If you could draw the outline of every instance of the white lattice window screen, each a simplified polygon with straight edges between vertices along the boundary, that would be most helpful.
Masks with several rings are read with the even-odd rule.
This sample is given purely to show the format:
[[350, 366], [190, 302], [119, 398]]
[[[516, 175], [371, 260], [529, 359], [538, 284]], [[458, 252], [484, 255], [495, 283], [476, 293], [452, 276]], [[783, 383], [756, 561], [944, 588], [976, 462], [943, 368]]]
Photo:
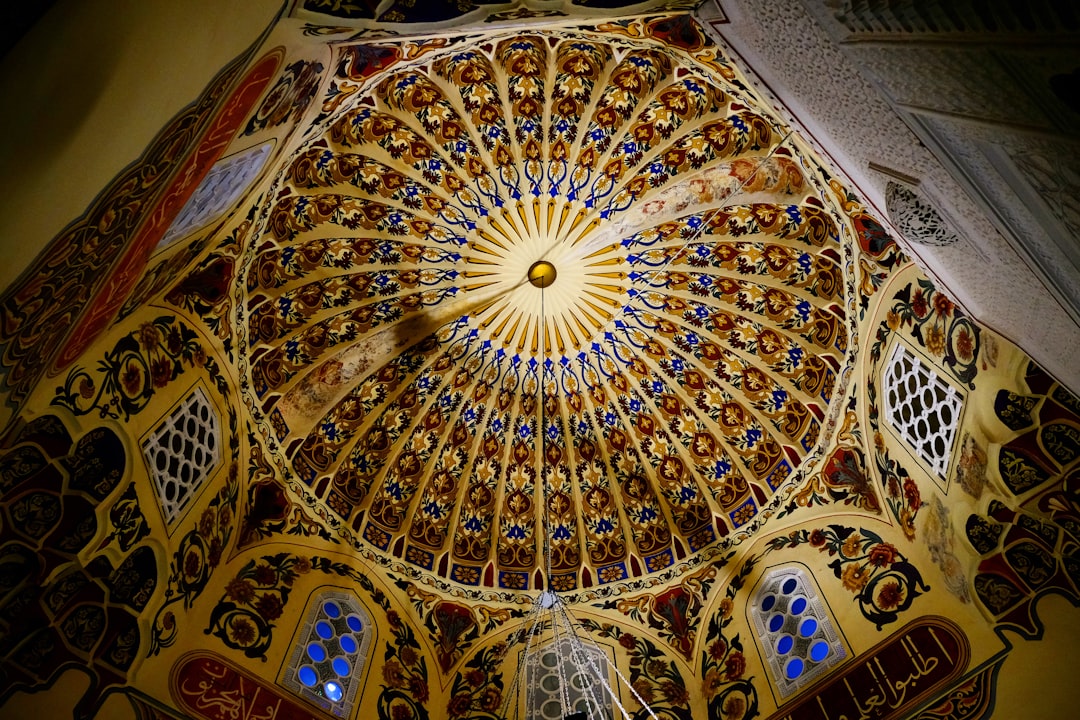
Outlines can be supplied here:
[[754, 597], [750, 614], [769, 669], [782, 697], [787, 697], [816, 680], [845, 656], [845, 650], [810, 577], [799, 568], [780, 568], [767, 575]]
[[310, 603], [305, 615], [306, 619], [285, 670], [284, 685], [299, 696], [337, 717], [349, 717], [359, 689], [361, 675], [367, 659], [372, 637], [370, 617], [353, 596], [343, 591], [327, 591], [315, 597]]
[[181, 210], [159, 243], [157, 248], [162, 248], [219, 217], [238, 200], [254, 178], [258, 175], [270, 154], [272, 143], [267, 142], [241, 151], [220, 160], [213, 165]]
[[217, 468], [221, 460], [220, 437], [218, 418], [201, 387], [197, 387], [144, 442], [143, 451], [166, 520], [170, 525], [178, 518], [186, 505]]
[[601, 673], [607, 674], [608, 665], [602, 651], [596, 646], [591, 647], [572, 637], [562, 637], [549, 643], [539, 654], [539, 662], [530, 663], [527, 668], [527, 720], [561, 720], [572, 713], [585, 712], [588, 717], [612, 717], [611, 701], [606, 689], [597, 681]]
[[939, 378], [932, 368], [926, 365], [901, 343], [896, 343], [884, 374], [884, 410], [889, 422], [894, 429], [939, 478], [945, 478], [957, 429], [963, 398], [953, 387]]

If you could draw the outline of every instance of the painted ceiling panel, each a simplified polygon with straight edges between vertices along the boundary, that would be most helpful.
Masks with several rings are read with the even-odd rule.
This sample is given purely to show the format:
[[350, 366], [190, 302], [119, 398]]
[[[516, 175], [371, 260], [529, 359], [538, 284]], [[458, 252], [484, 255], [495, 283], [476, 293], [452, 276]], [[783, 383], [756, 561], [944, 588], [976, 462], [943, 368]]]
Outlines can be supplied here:
[[[675, 31], [667, 18], [631, 32], [622, 24], [464, 38], [370, 76], [338, 63], [350, 93], [329, 100], [271, 187], [262, 237], [246, 271], [250, 406], [267, 415], [281, 458], [321, 503], [377, 552], [458, 583], [512, 589], [573, 589], [646, 575], [740, 539], [816, 447], [850, 345], [852, 289], [844, 277], [843, 213], [823, 173], [773, 112], [739, 82], [688, 18]], [[539, 260], [553, 264], [556, 276], [545, 288], [529, 283], [528, 270]], [[358, 52], [347, 45], [337, 51], [347, 60]]]

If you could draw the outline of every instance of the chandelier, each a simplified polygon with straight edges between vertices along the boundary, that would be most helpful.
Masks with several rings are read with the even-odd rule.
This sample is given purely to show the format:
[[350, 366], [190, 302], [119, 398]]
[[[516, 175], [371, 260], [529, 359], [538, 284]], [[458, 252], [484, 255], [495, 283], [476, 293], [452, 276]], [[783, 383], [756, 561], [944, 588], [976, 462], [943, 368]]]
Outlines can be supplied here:
[[[518, 660], [516, 673], [504, 701], [503, 718], [518, 718], [522, 707], [518, 701], [523, 691], [527, 719], [540, 718], [544, 720], [611, 720], [613, 706], [624, 720], [631, 718], [611, 680], [613, 676], [626, 687], [648, 716], [656, 720], [656, 716], [643, 699], [587, 633], [581, 633], [563, 598], [548, 588], [538, 595], [525, 622], [523, 641], [525, 646]], [[541, 320], [545, 317], [544, 290], [555, 282], [558, 274], [554, 264], [540, 259], [529, 268], [526, 279], [541, 292]], [[544, 551], [547, 576], [551, 575], [550, 512], [548, 505], [548, 487], [545, 481], [543, 488], [545, 505], [544, 520]], [[544, 426], [543, 374], [538, 389], [541, 395], [538, 413], [539, 458], [543, 459], [545, 439]]]

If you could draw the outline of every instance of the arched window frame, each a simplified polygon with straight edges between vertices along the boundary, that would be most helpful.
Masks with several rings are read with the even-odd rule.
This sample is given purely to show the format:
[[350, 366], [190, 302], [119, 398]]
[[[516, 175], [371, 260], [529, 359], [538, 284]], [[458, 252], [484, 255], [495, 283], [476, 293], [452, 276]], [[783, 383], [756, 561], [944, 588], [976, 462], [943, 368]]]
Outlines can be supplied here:
[[[769, 571], [759, 583], [748, 610], [755, 634], [775, 686], [779, 690], [781, 698], [787, 698], [818, 679], [847, 656], [844, 645], [810, 574], [803, 567], [787, 565]], [[789, 668], [799, 661], [803, 669], [794, 677], [790, 677]], [[815, 660], [814, 648], [828, 648], [823, 656]], [[807, 621], [813, 619], [813, 631]]]
[[[574, 717], [577, 712], [588, 712], [590, 707], [600, 707], [604, 717], [614, 717], [610, 695], [592, 679], [584, 682], [576, 678], [587, 675], [593, 679], [598, 672], [608, 674], [610, 662], [599, 647], [591, 643], [563, 635], [551, 639], [540, 647], [537, 656], [539, 660], [527, 666], [527, 720], [562, 720], [566, 717]], [[584, 671], [577, 666], [576, 661], [580, 661], [580, 653], [584, 653], [590, 666]], [[564, 699], [561, 694], [561, 689], [566, 689], [570, 714], [563, 715]], [[614, 683], [610, 677], [603, 677], [610, 688]], [[586, 693], [592, 696], [591, 704]]]
[[223, 217], [240, 199], [253, 182], [260, 174], [270, 156], [274, 145], [272, 140], [240, 150], [218, 160], [208, 171], [164, 234], [155, 250], [160, 250]]
[[[883, 410], [887, 425], [893, 433], [906, 444], [910, 451], [926, 468], [939, 485], [945, 483], [963, 411], [964, 394], [944, 379], [933, 366], [902, 342], [896, 341], [889, 355], [889, 359], [882, 372]], [[919, 393], [911, 393], [911, 387], [919, 388]]]
[[[369, 614], [355, 594], [335, 587], [313, 594], [304, 613], [304, 622], [294, 639], [293, 648], [283, 669], [281, 684], [304, 700], [337, 717], [351, 717], [359, 690], [363, 684], [362, 677], [368, 665], [370, 652], [376, 631]], [[314, 672], [317, 678], [312, 685], [301, 679], [306, 667]], [[349, 665], [348, 672], [343, 674], [335, 668], [335, 662], [343, 658]], [[325, 655], [321, 661], [314, 660], [317, 655], [310, 650], [313, 644], [321, 646]], [[340, 695], [334, 700], [334, 692], [327, 690], [327, 683], [336, 683]], [[335, 617], [329, 610], [328, 605], [335, 605], [339, 611]], [[353, 619], [359, 619], [360, 629], [356, 629]], [[349, 637], [355, 644], [355, 650], [347, 643]], [[333, 630], [327, 638], [326, 626]]]
[[201, 385], [196, 385], [142, 441], [141, 448], [161, 512], [169, 529], [173, 528], [192, 506], [194, 500], [222, 465], [222, 447], [221, 424], [218, 412]]

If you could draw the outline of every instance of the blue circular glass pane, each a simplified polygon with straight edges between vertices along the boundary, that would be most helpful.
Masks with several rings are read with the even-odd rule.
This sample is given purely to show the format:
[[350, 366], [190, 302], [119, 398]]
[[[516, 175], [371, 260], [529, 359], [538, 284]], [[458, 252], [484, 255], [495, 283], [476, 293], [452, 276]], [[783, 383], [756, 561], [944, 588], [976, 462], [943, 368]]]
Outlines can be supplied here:
[[794, 642], [793, 638], [789, 635], [782, 636], [777, 644], [777, 650], [781, 655], [786, 654], [792, 649]]
[[331, 681], [324, 684], [324, 690], [327, 698], [334, 702], [340, 701], [343, 695], [341, 686], [335, 682]]
[[797, 585], [795, 578], [789, 578], [783, 583], [782, 590], [783, 594], [788, 594], [792, 593], [796, 589]]
[[339, 640], [342, 650], [346, 653], [351, 654], [356, 652], [358, 648], [356, 641], [351, 635], [343, 635]]
[[329, 639], [333, 637], [334, 631], [330, 623], [323, 621], [319, 621], [315, 627], [316, 632], [318, 636], [324, 639]]
[[786, 666], [785, 673], [788, 679], [796, 679], [802, 674], [804, 667], [803, 661], [799, 658], [792, 658]]
[[784, 616], [781, 614], [774, 614], [769, 620], [768, 628], [770, 632], [778, 632], [783, 627], [784, 621]]
[[333, 602], [326, 602], [323, 609], [325, 613], [329, 618], [334, 619], [338, 618], [341, 614], [341, 610], [337, 604]]
[[763, 600], [761, 605], [762, 611], [767, 612], [771, 610], [775, 606], [776, 598], [772, 595], [767, 595]]
[[809, 638], [816, 632], [818, 625], [817, 621], [813, 618], [806, 618], [801, 624], [799, 630], [800, 634], [804, 637]]
[[354, 615], [350, 615], [346, 620], [347, 624], [351, 631], [355, 632], [359, 632], [363, 629], [363, 624], [361, 620], [358, 616]]
[[350, 671], [350, 667], [348, 661], [341, 656], [334, 658], [331, 664], [335, 673], [343, 677], [348, 675]]
[[316, 671], [311, 666], [304, 666], [299, 669], [298, 674], [299, 679], [302, 684], [308, 687], [313, 687], [316, 683], [318, 679]]
[[810, 656], [813, 661], [819, 662], [825, 659], [829, 652], [829, 645], [824, 641], [818, 641], [810, 648]]
[[804, 597], [797, 597], [792, 603], [789, 609], [790, 613], [797, 615], [802, 613], [806, 609], [807, 601]]
[[315, 642], [308, 644], [307, 653], [312, 660], [316, 662], [321, 662], [326, 659], [326, 652], [323, 646], [320, 643]]

